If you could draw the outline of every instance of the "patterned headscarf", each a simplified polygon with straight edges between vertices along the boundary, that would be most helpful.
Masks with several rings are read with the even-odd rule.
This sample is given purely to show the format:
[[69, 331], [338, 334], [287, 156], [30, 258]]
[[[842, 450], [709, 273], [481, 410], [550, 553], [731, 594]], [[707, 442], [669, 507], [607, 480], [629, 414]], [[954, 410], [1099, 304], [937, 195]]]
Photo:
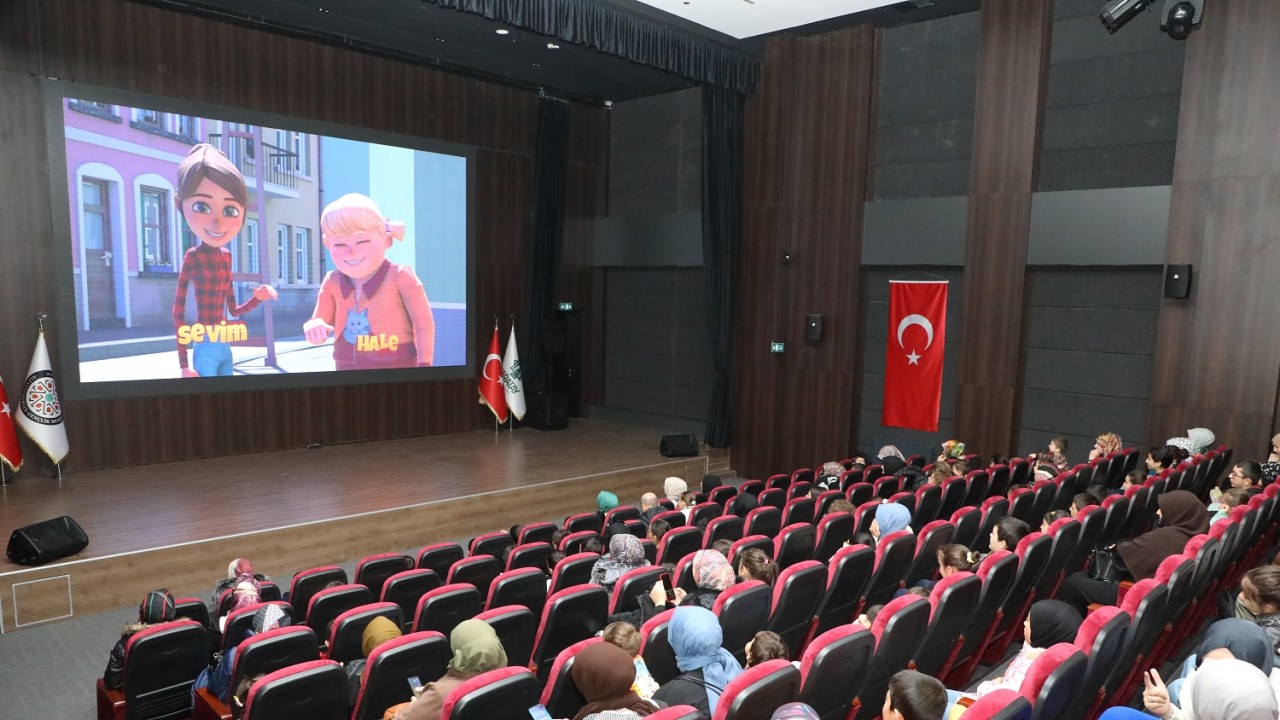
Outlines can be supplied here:
[[801, 702], [793, 702], [782, 705], [778, 708], [771, 717], [770, 720], [820, 720], [818, 713], [808, 704]]
[[885, 445], [878, 451], [877, 456], [878, 458], [883, 459], [887, 457], [895, 457], [905, 462], [905, 458], [900, 450], [895, 445]]
[[665, 479], [663, 485], [664, 495], [673, 502], [678, 504], [681, 495], [689, 490], [687, 484], [682, 478], [672, 476]]
[[245, 575], [253, 576], [254, 572], [252, 564], [247, 558], [236, 558], [229, 564], [227, 577], [230, 579], [235, 579]]
[[844, 471], [844, 467], [840, 463], [832, 461], [824, 463], [821, 469], [821, 474], [824, 475], [840, 476]]
[[1104, 454], [1110, 454], [1121, 450], [1123, 444], [1121, 438], [1115, 433], [1105, 433], [1097, 436], [1096, 441], [1098, 446]]
[[695, 580], [698, 587], [705, 590], [724, 591], [736, 581], [736, 575], [727, 558], [719, 552], [712, 550], [700, 550], [695, 553], [693, 561], [693, 571]]
[[1181, 449], [1189, 455], [1193, 455], [1200, 451], [1196, 449], [1195, 443], [1189, 437], [1174, 437], [1166, 440], [1166, 445], [1176, 447]]
[[154, 624], [172, 621], [176, 616], [176, 605], [174, 597], [167, 589], [162, 588], [150, 592], [141, 603], [139, 609], [139, 621], [146, 624]]
[[942, 454], [947, 458], [959, 459], [964, 456], [966, 447], [964, 443], [954, 439], [950, 439], [942, 444]]
[[255, 634], [290, 625], [290, 619], [281, 606], [274, 604], [266, 604], [255, 612], [252, 622], [252, 627]]
[[591, 583], [603, 585], [613, 585], [623, 575], [633, 569], [648, 565], [642, 542], [632, 534], [624, 532], [614, 535], [609, 542], [609, 554], [595, 563], [591, 573]]

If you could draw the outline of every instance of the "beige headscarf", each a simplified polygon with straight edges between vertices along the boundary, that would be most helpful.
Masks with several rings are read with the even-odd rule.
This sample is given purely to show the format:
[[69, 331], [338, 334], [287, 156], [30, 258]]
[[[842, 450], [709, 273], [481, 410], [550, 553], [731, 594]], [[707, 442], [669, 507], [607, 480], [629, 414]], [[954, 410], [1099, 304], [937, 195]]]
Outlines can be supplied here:
[[379, 616], [371, 620], [362, 633], [362, 651], [366, 659], [375, 648], [386, 642], [402, 635], [400, 628], [393, 622], [384, 616]]
[[667, 478], [663, 484], [664, 495], [673, 502], [678, 504], [682, 494], [688, 491], [687, 483], [681, 478], [672, 476]]
[[455, 627], [450, 636], [450, 640], [453, 656], [448, 666], [450, 670], [462, 674], [473, 675], [507, 666], [508, 660], [504, 649], [493, 628], [487, 623], [481, 620], [472, 619], [464, 621]]

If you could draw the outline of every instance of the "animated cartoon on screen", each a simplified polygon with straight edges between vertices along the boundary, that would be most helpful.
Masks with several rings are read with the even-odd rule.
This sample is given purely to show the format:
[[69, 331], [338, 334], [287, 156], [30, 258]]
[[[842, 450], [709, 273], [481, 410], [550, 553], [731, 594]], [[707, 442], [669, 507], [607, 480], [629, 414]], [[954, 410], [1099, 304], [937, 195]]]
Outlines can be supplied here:
[[339, 370], [409, 367], [427, 367], [433, 365], [435, 334], [433, 314], [423, 286], [410, 266], [389, 262], [385, 256], [393, 241], [405, 238], [405, 224], [385, 218], [375, 202], [367, 196], [354, 193], [340, 197], [325, 208], [321, 218], [322, 242], [328, 250], [335, 269], [327, 274], [320, 287], [313, 317], [302, 326], [309, 343], [320, 345], [333, 335], [335, 368]]
[[[232, 375], [233, 362], [230, 342], [247, 340], [247, 327], [242, 323], [226, 323], [225, 314], [240, 317], [252, 310], [262, 301], [276, 299], [277, 291], [269, 285], [260, 285], [246, 302], [238, 305], [232, 283], [231, 253], [225, 246], [234, 240], [244, 223], [248, 192], [244, 179], [237, 167], [217, 148], [203, 143], [194, 146], [178, 168], [178, 188], [175, 201], [188, 226], [200, 243], [184, 253], [173, 304], [173, 319], [177, 335], [179, 364], [183, 377]], [[194, 285], [197, 310], [196, 323], [188, 324], [184, 316], [189, 283]], [[188, 346], [193, 357], [188, 363]]]

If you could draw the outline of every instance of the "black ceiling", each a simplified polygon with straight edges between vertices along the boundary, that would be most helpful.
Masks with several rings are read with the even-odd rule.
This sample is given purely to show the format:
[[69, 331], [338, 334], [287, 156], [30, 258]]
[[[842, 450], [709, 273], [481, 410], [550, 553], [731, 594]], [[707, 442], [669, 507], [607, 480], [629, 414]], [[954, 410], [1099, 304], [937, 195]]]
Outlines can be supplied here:
[[[621, 101], [693, 87], [697, 81], [524, 30], [477, 15], [441, 7], [428, 0], [137, 0], [144, 3], [348, 47], [417, 64], [428, 65], [520, 87], [543, 89], [575, 99], [594, 102]], [[909, 2], [817, 23], [789, 31], [799, 34], [812, 34], [863, 22], [886, 26], [974, 10], [981, 0], [938, 0], [934, 6], [919, 8]], [[759, 55], [764, 45], [760, 37], [740, 41], [631, 0], [606, 0], [616, 9], [653, 20], [698, 39], [751, 55]], [[498, 36], [499, 28], [510, 32]], [[550, 41], [560, 48], [547, 48]]]

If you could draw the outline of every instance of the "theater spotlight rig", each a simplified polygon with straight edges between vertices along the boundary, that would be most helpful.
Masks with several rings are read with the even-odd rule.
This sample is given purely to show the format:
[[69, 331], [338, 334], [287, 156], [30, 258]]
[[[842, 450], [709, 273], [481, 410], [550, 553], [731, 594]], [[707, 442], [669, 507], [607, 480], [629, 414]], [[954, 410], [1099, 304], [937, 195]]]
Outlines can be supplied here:
[[[1186, 40], [1194, 26], [1199, 25], [1203, 11], [1204, 0], [1164, 0], [1160, 28], [1171, 38], [1177, 40]], [[1156, 0], [1110, 0], [1103, 7], [1099, 15], [1100, 20], [1109, 33], [1115, 33], [1151, 5], [1155, 4]]]

